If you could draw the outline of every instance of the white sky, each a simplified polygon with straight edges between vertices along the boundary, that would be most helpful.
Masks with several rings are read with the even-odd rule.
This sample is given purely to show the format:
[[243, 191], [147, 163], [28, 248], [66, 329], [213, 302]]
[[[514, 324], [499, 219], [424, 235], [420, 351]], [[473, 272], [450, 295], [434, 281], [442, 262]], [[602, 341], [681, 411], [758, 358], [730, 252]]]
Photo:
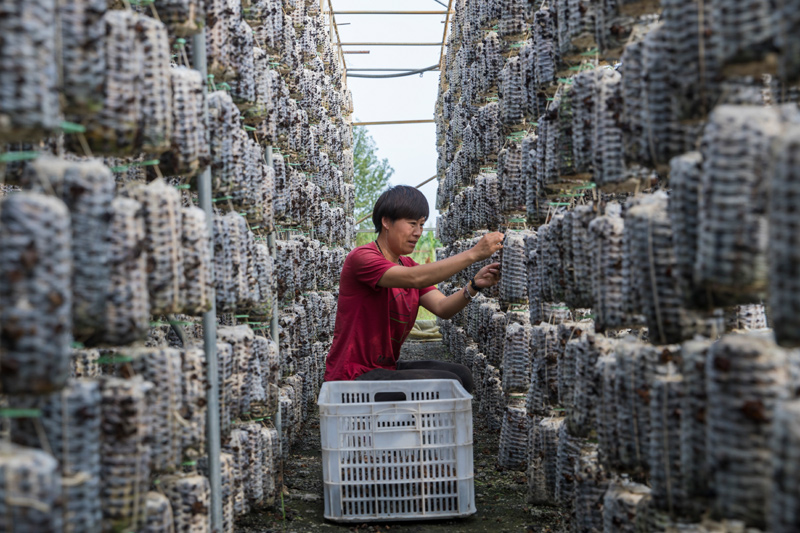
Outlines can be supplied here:
[[[433, 119], [438, 90], [439, 72], [427, 72], [422, 75], [385, 79], [348, 78], [348, 86], [353, 94], [355, 122], [400, 120]], [[415, 186], [436, 174], [436, 135], [435, 124], [429, 124], [367, 126], [368, 131], [378, 146], [377, 156], [381, 159], [386, 158], [395, 171], [390, 183]], [[441, 42], [443, 36], [445, 15], [336, 15], [342, 42]], [[349, 68], [423, 68], [439, 63], [440, 47], [345, 46], [345, 51], [370, 50], [370, 54], [345, 54], [345, 60]], [[433, 0], [331, 0], [334, 11], [424, 10], [429, 11], [447, 11], [445, 7]], [[434, 227], [437, 214], [435, 207], [437, 180], [433, 181], [421, 188], [428, 200], [431, 213], [427, 227]], [[364, 74], [391, 74], [388, 72], [364, 72]]]

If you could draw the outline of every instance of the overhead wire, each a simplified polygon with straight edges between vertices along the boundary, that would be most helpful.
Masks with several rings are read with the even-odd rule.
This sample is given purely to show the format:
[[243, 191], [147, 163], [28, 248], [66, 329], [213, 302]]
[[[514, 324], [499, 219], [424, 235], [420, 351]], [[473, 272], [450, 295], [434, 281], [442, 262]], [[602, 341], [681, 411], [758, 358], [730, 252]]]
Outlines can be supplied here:
[[409, 76], [439, 69], [439, 63], [425, 68], [401, 73], [395, 74], [376, 75], [362, 74], [348, 73], [348, 77], [357, 78], [370, 78], [375, 79], [396, 78], [400, 77]]

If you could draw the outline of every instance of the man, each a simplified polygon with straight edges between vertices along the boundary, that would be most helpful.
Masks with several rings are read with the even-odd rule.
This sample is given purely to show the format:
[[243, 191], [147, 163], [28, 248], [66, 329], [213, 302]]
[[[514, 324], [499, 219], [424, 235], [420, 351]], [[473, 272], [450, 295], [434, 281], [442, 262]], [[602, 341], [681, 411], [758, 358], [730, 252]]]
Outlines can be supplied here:
[[464, 308], [478, 292], [499, 282], [500, 263], [484, 266], [466, 286], [448, 297], [433, 286], [477, 262], [483, 261], [502, 248], [503, 234], [498, 232], [487, 234], [471, 249], [443, 260], [420, 265], [407, 256], [413, 252], [429, 214], [427, 200], [419, 190], [408, 186], [395, 186], [383, 193], [375, 204], [372, 217], [378, 237], [374, 242], [356, 248], [349, 253], [343, 266], [333, 343], [326, 360], [325, 381], [350, 380], [458, 379], [469, 393], [473, 391], [471, 371], [463, 365], [439, 361], [399, 361], [400, 350], [414, 324], [420, 304], [440, 318], [448, 319]]

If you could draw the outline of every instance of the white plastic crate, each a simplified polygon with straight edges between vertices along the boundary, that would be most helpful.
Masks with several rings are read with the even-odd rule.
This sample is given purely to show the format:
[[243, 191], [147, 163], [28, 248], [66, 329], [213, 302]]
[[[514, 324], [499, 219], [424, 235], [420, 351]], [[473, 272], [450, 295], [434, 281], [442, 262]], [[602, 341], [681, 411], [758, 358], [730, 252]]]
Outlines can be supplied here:
[[[473, 466], [471, 397], [456, 380], [411, 380], [407, 381], [344, 381], [324, 383], [318, 398], [323, 465], [325, 518], [344, 522], [420, 520], [469, 516], [476, 513]], [[377, 393], [405, 393], [406, 401], [374, 401]]]

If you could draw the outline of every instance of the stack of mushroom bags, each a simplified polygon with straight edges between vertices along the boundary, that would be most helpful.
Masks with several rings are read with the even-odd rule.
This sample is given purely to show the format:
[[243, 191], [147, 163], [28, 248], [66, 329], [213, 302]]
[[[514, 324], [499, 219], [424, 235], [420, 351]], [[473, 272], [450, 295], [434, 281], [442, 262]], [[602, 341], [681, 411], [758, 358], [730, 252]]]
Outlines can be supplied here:
[[[436, 112], [439, 189], [437, 199], [441, 259], [468, 249], [486, 230], [506, 233], [505, 248], [491, 260], [503, 263], [499, 288], [482, 294], [460, 314], [439, 324], [452, 357], [473, 368], [477, 399], [489, 425], [500, 424], [498, 466], [528, 473], [530, 502], [563, 505], [576, 531], [793, 531], [800, 527], [800, 492], [793, 481], [799, 412], [795, 406], [800, 342], [795, 281], [800, 273], [796, 215], [800, 180], [797, 47], [800, 4], [791, 1], [776, 7], [762, 0], [746, 8], [726, 0], [598, 3], [586, 7], [567, 0], [525, 8], [519, 2], [456, 1]], [[445, 293], [460, 290], [474, 271], [440, 284]], [[485, 376], [499, 380], [499, 390]]]
[[[354, 238], [351, 103], [319, 9], [299, 2], [261, 1], [244, 10], [239, 2], [157, 2], [151, 5], [85, 0], [63, 4], [47, 0], [9, 7], [0, 24], [7, 38], [0, 45], [0, 59], [17, 75], [0, 80], [0, 140], [3, 156], [0, 202], [0, 389], [9, 438], [1, 443], [2, 511], [13, 531], [210, 531], [210, 493], [206, 439], [207, 368], [201, 316], [216, 310], [223, 476], [224, 532], [233, 531], [234, 519], [248, 510], [270, 504], [281, 489], [281, 445], [275, 418], [290, 396], [302, 414], [318, 388], [335, 316], [338, 274]], [[209, 78], [193, 69], [193, 38], [205, 25]], [[213, 213], [198, 207], [198, 183], [205, 168], [211, 172]], [[271, 335], [269, 324], [274, 314], [295, 325], [281, 333], [305, 341], [296, 345]], [[278, 244], [274, 253], [267, 245], [268, 234], [275, 233]], [[280, 287], [277, 277], [287, 271], [292, 282]]]

